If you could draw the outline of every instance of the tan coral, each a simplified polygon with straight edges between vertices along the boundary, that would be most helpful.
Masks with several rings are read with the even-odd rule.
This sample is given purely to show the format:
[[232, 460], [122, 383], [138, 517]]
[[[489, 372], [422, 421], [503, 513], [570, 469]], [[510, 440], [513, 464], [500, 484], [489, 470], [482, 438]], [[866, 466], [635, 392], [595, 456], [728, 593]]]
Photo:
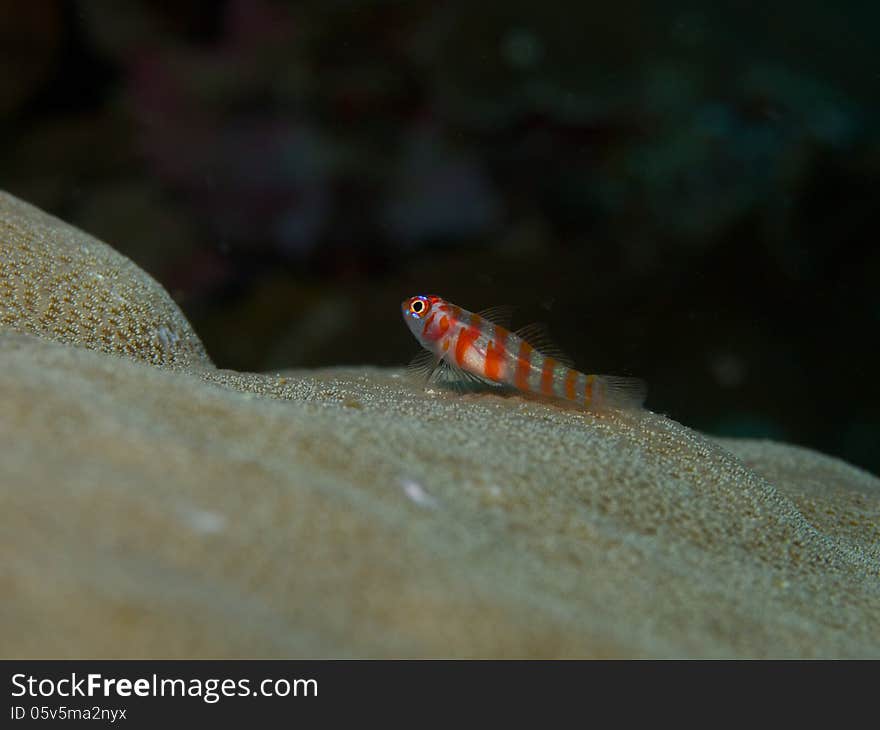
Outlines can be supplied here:
[[880, 506], [880, 480], [821, 455], [773, 443], [727, 442], [757, 465], [752, 470], [726, 448], [658, 414], [593, 416], [511, 397], [424, 393], [393, 372], [374, 369], [292, 372], [282, 377], [221, 371], [171, 372], [17, 335], [0, 336], [0, 555], [0, 627], [0, 656], [377, 656], [880, 657], [880, 568], [872, 528], [841, 527], [813, 519], [798, 504], [816, 490], [813, 473], [831, 477], [824, 502], [868, 526]]
[[213, 367], [201, 342], [177, 306], [162, 287], [132, 262], [104, 243], [66, 223], [0, 190], [0, 327], [94, 350], [124, 355], [159, 366], [194, 367]]
[[[166, 294], [129, 262], [83, 234], [7, 196], [0, 207], [2, 240], [23, 243], [0, 277], [11, 326], [29, 334], [0, 333], [0, 657], [412, 656], [551, 657], [880, 657], [880, 554], [877, 550], [880, 479], [818, 453], [772, 442], [716, 441], [652, 412], [592, 415], [509, 396], [423, 392], [392, 371], [367, 368], [258, 375], [206, 368], [155, 368], [138, 361], [207, 365], [200, 345]], [[59, 345], [53, 339], [117, 353], [119, 332], [126, 332], [135, 360]], [[178, 341], [156, 344], [156, 328], [174, 326]], [[123, 293], [128, 306], [112, 312], [113, 292]]]

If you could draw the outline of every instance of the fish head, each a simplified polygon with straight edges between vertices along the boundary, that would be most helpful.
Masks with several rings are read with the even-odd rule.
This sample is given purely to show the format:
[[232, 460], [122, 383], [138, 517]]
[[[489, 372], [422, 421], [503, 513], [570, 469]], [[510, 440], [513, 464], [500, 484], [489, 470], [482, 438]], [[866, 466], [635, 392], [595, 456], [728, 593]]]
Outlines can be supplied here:
[[431, 340], [430, 334], [434, 322], [437, 309], [443, 302], [441, 298], [434, 295], [416, 295], [403, 301], [401, 307], [403, 318], [410, 330], [419, 342], [427, 346], [426, 340]]

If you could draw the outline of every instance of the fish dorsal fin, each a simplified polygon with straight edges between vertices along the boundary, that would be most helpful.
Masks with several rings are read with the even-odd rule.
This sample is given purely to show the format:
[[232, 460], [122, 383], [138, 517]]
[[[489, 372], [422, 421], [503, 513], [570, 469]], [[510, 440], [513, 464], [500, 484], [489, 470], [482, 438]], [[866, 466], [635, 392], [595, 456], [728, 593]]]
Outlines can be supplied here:
[[524, 340], [536, 350], [542, 354], [555, 360], [568, 367], [574, 367], [574, 360], [559, 347], [552, 338], [545, 324], [539, 322], [535, 322], [527, 325], [516, 330], [514, 334]]
[[511, 305], [506, 305], [502, 304], [486, 308], [477, 313], [480, 317], [505, 328], [510, 329], [513, 314], [515, 307]]

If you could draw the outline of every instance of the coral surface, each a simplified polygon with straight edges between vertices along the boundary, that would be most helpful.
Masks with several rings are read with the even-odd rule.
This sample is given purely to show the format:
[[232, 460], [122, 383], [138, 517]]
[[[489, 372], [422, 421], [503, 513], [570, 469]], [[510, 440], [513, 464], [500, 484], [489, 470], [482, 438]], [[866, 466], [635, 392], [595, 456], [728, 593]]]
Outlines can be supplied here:
[[[393, 370], [361, 368], [257, 374], [214, 369], [167, 294], [132, 264], [73, 228], [7, 196], [0, 211], [4, 268], [0, 336], [0, 656], [9, 657], [444, 657], [879, 657], [880, 651], [880, 555], [877, 549], [880, 479], [824, 455], [773, 442], [713, 440], [653, 412], [594, 416], [512, 396], [424, 391]], [[102, 325], [83, 323], [90, 311], [102, 322], [116, 292], [124, 299], [121, 317], [131, 348], [101, 337]], [[60, 333], [42, 319], [53, 292], [68, 324]], [[178, 334], [173, 348], [155, 334], [162, 325]]]
[[193, 365], [212, 366], [200, 341], [177, 306], [161, 286], [132, 262], [104, 243], [0, 190], [0, 327], [110, 353], [119, 353], [159, 365], [189, 366]]

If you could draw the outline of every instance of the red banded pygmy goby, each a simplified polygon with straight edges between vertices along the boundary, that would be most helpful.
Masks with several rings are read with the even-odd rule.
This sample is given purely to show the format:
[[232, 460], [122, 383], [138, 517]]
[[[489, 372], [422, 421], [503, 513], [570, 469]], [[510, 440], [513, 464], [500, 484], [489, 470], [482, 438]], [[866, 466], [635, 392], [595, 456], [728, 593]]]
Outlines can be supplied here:
[[639, 409], [646, 396], [645, 382], [635, 378], [588, 374], [576, 370], [564, 355], [556, 350], [535, 324], [512, 332], [498, 322], [502, 308], [489, 309], [479, 313], [469, 312], [435, 295], [417, 295], [402, 302], [402, 315], [411, 331], [425, 351], [413, 361], [410, 367], [429, 379], [442, 370], [468, 380], [494, 385], [505, 385], [523, 392], [574, 404], [580, 408], [595, 411], [610, 409]]

